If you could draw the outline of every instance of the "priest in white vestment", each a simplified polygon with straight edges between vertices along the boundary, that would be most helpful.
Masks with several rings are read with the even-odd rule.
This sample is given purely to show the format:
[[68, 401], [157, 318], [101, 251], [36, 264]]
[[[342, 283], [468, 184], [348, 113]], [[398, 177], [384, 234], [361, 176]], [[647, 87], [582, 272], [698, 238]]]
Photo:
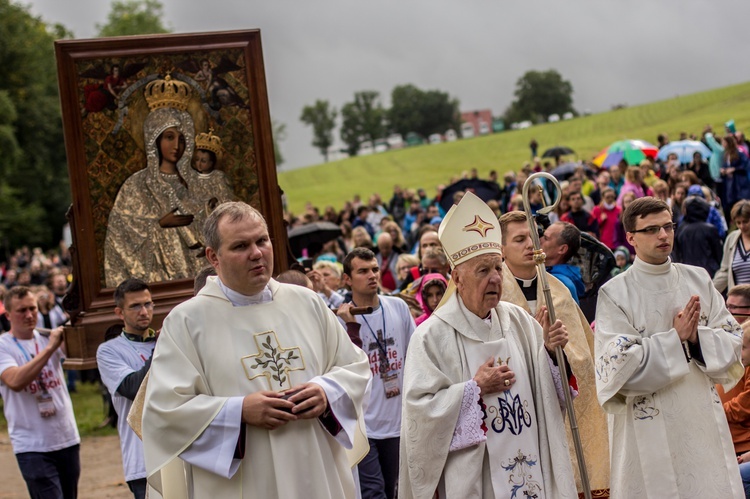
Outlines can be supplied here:
[[189, 498], [350, 498], [357, 494], [345, 449], [352, 446], [370, 372], [365, 353], [353, 345], [338, 321], [315, 292], [298, 286], [281, 284], [271, 279], [273, 252], [266, 224], [259, 212], [242, 202], [221, 204], [208, 218], [204, 227], [207, 258], [217, 270], [218, 277], [211, 278], [196, 297], [174, 308], [165, 320], [153, 357], [143, 416], [144, 446], [149, 483], [161, 490], [159, 471], [176, 457], [183, 461]]
[[648, 197], [635, 200], [623, 213], [623, 223], [628, 241], [636, 250], [636, 259], [631, 268], [605, 284], [599, 293], [596, 317], [595, 348], [598, 399], [609, 416], [611, 459], [611, 498], [744, 498], [744, 493], [728, 426], [715, 384], [731, 388], [744, 372], [740, 360], [741, 328], [728, 311], [705, 270], [697, 267], [672, 263], [670, 259], [674, 236], [671, 211], [665, 202]]
[[453, 267], [451, 284], [442, 305], [414, 332], [405, 361], [399, 499], [422, 498], [431, 499], [437, 491], [440, 498], [577, 498], [574, 476], [569, 458], [562, 412], [563, 389], [569, 389], [549, 355], [557, 345], [564, 346], [567, 341], [567, 331], [560, 321], [543, 329], [526, 311], [514, 305], [500, 302], [502, 287], [502, 261], [499, 225], [490, 208], [469, 192], [447, 214], [440, 226], [440, 239]]

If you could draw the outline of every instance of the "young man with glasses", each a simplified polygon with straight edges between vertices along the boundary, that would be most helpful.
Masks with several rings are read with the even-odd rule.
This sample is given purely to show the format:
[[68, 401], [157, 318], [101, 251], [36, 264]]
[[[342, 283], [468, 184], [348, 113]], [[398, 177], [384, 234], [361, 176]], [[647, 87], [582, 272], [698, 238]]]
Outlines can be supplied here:
[[600, 289], [596, 317], [595, 353], [599, 402], [610, 415], [611, 448], [618, 449], [611, 457], [611, 489], [613, 497], [743, 497], [744, 493], [730, 434], [714, 385], [733, 386], [744, 372], [740, 359], [741, 327], [728, 311], [704, 269], [671, 262], [670, 255], [675, 240], [671, 209], [662, 201], [649, 196], [632, 201], [622, 216], [627, 241], [635, 248], [636, 258], [631, 268], [611, 280]]
[[150, 368], [156, 337], [154, 330], [150, 328], [153, 317], [154, 306], [148, 285], [140, 279], [130, 278], [119, 284], [114, 293], [115, 313], [124, 323], [121, 334], [113, 339], [101, 344], [97, 351], [97, 361], [102, 380], [111, 395], [113, 404], [118, 415], [118, 431], [121, 442], [121, 448], [125, 479], [135, 499], [143, 499], [146, 495], [146, 472], [143, 447], [142, 442], [127, 423], [127, 417], [139, 388]]

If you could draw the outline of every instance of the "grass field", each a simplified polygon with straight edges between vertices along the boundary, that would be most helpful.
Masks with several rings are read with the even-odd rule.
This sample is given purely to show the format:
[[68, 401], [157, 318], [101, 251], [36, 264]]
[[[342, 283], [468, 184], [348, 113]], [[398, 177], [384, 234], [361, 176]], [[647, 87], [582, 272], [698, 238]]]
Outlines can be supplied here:
[[658, 133], [666, 133], [675, 141], [681, 131], [700, 134], [706, 124], [712, 124], [716, 130], [723, 131], [722, 123], [733, 118], [741, 130], [750, 122], [750, 82], [737, 85], [557, 123], [538, 125], [526, 130], [511, 131], [438, 145], [425, 145], [363, 157], [356, 157], [279, 174], [279, 184], [287, 195], [290, 211], [299, 214], [308, 201], [321, 208], [331, 204], [338, 209], [354, 194], [360, 194], [364, 199], [374, 192], [379, 192], [386, 202], [390, 198], [394, 184], [413, 188], [424, 187], [430, 195], [434, 193], [434, 187], [471, 168], [478, 168], [481, 177], [486, 177], [489, 171], [494, 169], [501, 173], [510, 170], [518, 170], [524, 161], [529, 160], [529, 142], [535, 137], [540, 146], [539, 153], [555, 145], [565, 145], [573, 148], [580, 159], [589, 159], [613, 141], [629, 138], [639, 138], [655, 144]]
[[[71, 394], [72, 403], [80, 435], [85, 436], [117, 435], [117, 430], [109, 426], [98, 430], [99, 424], [104, 420], [105, 416], [103, 409], [102, 399], [98, 384], [92, 383], [85, 383], [79, 382], [77, 385], [77, 392]], [[7, 431], [7, 423], [2, 412], [3, 406], [2, 398], [0, 401], [0, 430]]]

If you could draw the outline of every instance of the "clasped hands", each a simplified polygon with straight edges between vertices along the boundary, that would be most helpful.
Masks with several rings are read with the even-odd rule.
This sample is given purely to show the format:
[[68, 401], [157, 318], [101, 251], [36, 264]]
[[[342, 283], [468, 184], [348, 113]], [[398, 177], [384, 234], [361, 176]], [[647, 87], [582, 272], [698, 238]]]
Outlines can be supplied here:
[[[244, 397], [242, 409], [242, 422], [270, 430], [281, 427], [291, 421], [295, 421], [299, 419], [312, 419], [321, 416], [325, 411], [328, 404], [325, 392], [321, 386], [314, 383], [304, 383], [284, 392], [260, 391]], [[282, 398], [291, 394], [287, 399]]]
[[673, 320], [673, 325], [681, 341], [688, 341], [695, 344], [698, 340], [698, 328], [700, 317], [701, 308], [699, 295], [692, 295], [685, 308], [676, 315]]

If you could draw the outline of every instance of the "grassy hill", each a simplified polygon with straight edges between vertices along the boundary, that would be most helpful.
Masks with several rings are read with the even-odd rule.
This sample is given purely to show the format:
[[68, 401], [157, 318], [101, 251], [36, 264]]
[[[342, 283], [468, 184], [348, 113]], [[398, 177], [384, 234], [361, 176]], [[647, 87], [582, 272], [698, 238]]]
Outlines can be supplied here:
[[658, 133], [666, 133], [675, 140], [681, 131], [699, 134], [709, 122], [717, 130], [723, 130], [722, 124], [729, 119], [734, 119], [741, 130], [750, 123], [750, 82], [737, 85], [557, 123], [538, 125], [529, 129], [507, 132], [437, 145], [425, 145], [368, 156], [352, 158], [279, 174], [279, 183], [287, 194], [290, 209], [295, 213], [300, 213], [308, 201], [321, 208], [330, 205], [339, 208], [357, 192], [364, 199], [374, 192], [379, 192], [386, 202], [390, 197], [394, 183], [413, 188], [424, 187], [429, 194], [434, 193], [434, 187], [471, 168], [477, 167], [481, 177], [486, 177], [491, 168], [501, 173], [510, 170], [518, 170], [524, 161], [529, 159], [528, 143], [536, 137], [541, 152], [554, 145], [566, 145], [574, 149], [580, 158], [588, 159], [614, 141], [627, 138], [639, 138], [655, 143]]

